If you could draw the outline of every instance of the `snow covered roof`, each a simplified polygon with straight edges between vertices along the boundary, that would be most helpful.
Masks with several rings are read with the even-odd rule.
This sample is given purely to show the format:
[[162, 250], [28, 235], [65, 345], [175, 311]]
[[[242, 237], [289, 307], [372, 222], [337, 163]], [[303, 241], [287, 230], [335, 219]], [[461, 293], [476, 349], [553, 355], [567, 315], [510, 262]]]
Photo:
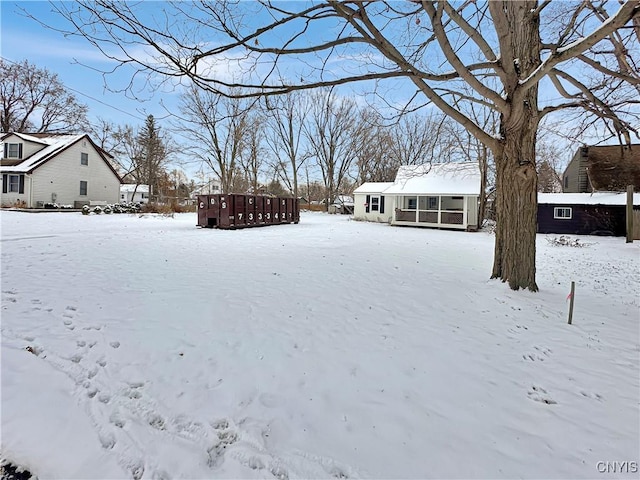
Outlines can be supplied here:
[[352, 197], [351, 196], [343, 195], [339, 195], [333, 200], [333, 205], [337, 205], [352, 206], [354, 205], [354, 201]]
[[136, 186], [135, 184], [121, 184], [120, 187], [120, 192], [123, 193], [133, 193], [135, 189], [137, 194], [138, 193], [149, 193], [149, 185], [141, 184]]
[[[585, 205], [626, 205], [626, 193], [610, 192], [596, 192], [592, 193], [538, 193], [538, 204]], [[640, 193], [633, 193], [633, 205], [640, 205]]]
[[366, 182], [354, 190], [354, 193], [359, 194], [369, 194], [374, 193], [374, 194], [382, 192], [388, 188], [393, 185], [393, 182]]
[[473, 162], [449, 163], [400, 166], [395, 181], [390, 187], [384, 190], [384, 194], [419, 195], [429, 194], [444, 195], [479, 195], [480, 191], [481, 179], [478, 164]]
[[23, 159], [3, 159], [0, 165], [0, 171], [7, 173], [31, 173], [36, 169], [42, 165], [84, 138], [91, 144], [116, 177], [120, 178], [118, 174], [107, 158], [112, 156], [107, 152], [95, 144], [87, 134], [64, 134], [44, 133], [28, 134], [12, 132], [0, 134], [0, 142], [4, 143], [13, 136], [19, 139], [32, 144], [40, 145], [40, 149], [34, 153]]
[[[39, 137], [35, 137], [30, 135], [18, 133], [12, 134], [26, 141], [44, 145], [44, 148], [31, 155], [15, 165], [2, 165], [2, 172], [29, 173], [57, 154], [81, 139], [85, 135], [56, 135]], [[3, 136], [3, 140], [11, 135]]]

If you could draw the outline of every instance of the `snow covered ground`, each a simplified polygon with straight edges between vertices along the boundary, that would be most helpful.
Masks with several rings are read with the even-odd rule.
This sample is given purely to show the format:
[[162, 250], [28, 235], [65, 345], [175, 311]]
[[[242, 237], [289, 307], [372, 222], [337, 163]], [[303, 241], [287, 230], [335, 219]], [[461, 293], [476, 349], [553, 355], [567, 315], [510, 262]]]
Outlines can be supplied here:
[[[581, 238], [596, 244], [583, 248], [551, 246], [542, 235], [538, 241], [538, 293], [511, 292], [505, 284], [489, 280], [494, 240], [490, 234], [404, 228], [356, 222], [346, 217], [304, 212], [300, 224], [230, 231], [197, 229], [195, 213], [167, 217], [119, 215], [85, 216], [74, 213], [35, 213], [2, 212], [2, 414], [0, 455], [42, 478], [278, 478], [637, 478], [639, 443], [640, 352], [639, 333], [640, 242], [625, 244], [623, 238]], [[570, 281], [576, 280], [574, 326], [566, 325]]]

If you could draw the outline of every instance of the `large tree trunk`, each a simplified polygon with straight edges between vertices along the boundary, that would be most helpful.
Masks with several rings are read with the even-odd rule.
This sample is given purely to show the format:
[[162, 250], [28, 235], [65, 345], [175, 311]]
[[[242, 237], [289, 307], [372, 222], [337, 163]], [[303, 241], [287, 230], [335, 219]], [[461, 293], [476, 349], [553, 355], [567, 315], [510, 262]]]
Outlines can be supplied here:
[[532, 291], [538, 291], [535, 279], [536, 268], [535, 264], [536, 254], [537, 208], [537, 176], [535, 168], [535, 140], [537, 125], [537, 120], [533, 126], [529, 121], [527, 127], [508, 133], [501, 153], [495, 152], [496, 170], [496, 210], [497, 218], [494, 260], [492, 278], [498, 278], [508, 283], [512, 289], [527, 288]]
[[513, 289], [526, 288], [532, 291], [538, 291], [535, 278], [537, 215], [537, 173], [535, 168], [536, 148], [536, 135], [540, 119], [537, 101], [538, 95], [537, 85], [523, 91], [520, 81], [540, 65], [539, 42], [539, 17], [534, 12], [538, 2], [532, 0], [516, 1], [490, 2], [490, 9], [498, 32], [502, 34], [500, 42], [504, 58], [513, 63], [505, 64], [504, 86], [506, 95], [507, 107], [501, 116], [501, 139], [498, 145], [493, 147], [496, 167], [496, 207], [497, 219], [495, 248], [492, 278], [499, 278]]

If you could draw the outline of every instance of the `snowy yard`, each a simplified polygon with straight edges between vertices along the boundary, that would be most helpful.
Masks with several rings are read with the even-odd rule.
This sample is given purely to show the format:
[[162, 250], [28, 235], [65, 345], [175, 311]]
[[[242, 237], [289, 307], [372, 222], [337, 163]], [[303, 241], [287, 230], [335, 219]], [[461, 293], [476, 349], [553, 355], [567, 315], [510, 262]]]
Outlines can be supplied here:
[[[640, 243], [625, 244], [623, 238], [581, 238], [595, 244], [585, 248], [551, 246], [542, 235], [538, 240], [538, 293], [511, 292], [505, 284], [489, 280], [494, 240], [490, 234], [393, 227], [350, 221], [348, 217], [303, 212], [300, 224], [230, 231], [197, 229], [195, 213], [166, 217], [118, 215], [84, 216], [74, 213], [32, 214], [2, 211], [2, 419], [0, 455], [44, 478], [279, 478], [637, 478], [639, 443], [640, 348], [639, 343]], [[570, 280], [576, 280], [574, 326], [566, 325]], [[601, 474], [605, 466], [622, 469], [622, 473]]]

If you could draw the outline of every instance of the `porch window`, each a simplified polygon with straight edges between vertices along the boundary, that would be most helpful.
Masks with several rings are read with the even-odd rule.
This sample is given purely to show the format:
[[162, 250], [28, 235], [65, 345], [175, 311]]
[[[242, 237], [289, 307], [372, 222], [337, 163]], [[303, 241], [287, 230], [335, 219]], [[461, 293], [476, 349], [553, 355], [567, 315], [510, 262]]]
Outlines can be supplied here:
[[379, 211], [379, 201], [380, 201], [379, 197], [371, 197], [371, 210], [374, 211]]
[[439, 198], [436, 196], [420, 196], [418, 200], [418, 204], [419, 210], [438, 210], [439, 202]]
[[555, 207], [554, 210], [554, 219], [571, 219], [572, 217], [572, 208], [568, 207]]
[[8, 190], [10, 192], [20, 193], [19, 185], [20, 183], [20, 176], [18, 175], [9, 175]]
[[411, 210], [416, 210], [417, 208], [417, 197], [404, 197], [404, 209]]
[[88, 165], [88, 153], [81, 153], [81, 165]]
[[80, 194], [81, 196], [85, 196], [87, 195], [88, 185], [87, 181], [80, 181]]

